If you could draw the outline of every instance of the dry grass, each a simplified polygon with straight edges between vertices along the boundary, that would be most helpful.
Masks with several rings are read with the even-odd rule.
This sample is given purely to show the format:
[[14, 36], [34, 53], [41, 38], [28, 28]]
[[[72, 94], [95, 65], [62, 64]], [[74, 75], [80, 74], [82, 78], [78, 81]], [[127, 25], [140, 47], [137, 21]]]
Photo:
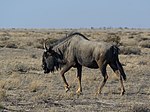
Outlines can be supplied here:
[[142, 41], [139, 43], [139, 47], [140, 46], [144, 48], [150, 48], [150, 40], [144, 40], [146, 41]]
[[3, 89], [10, 90], [14, 89], [18, 89], [21, 85], [21, 80], [18, 74], [14, 74], [10, 75], [6, 80], [1, 80], [0, 83], [0, 87]]
[[144, 105], [135, 105], [131, 111], [134, 112], [150, 112], [150, 108]]
[[9, 111], [13, 110], [22, 111], [34, 111], [32, 112], [41, 111], [57, 111], [55, 112], [64, 111], [81, 111], [85, 112], [108, 111], [131, 111], [135, 112], [144, 111], [149, 111], [150, 107], [149, 100], [150, 100], [149, 77], [150, 72], [149, 68], [150, 64], [150, 58], [149, 56], [150, 52], [149, 41], [150, 35], [149, 30], [141, 30], [119, 29], [108, 29], [110, 30], [97, 29], [87, 30], [83, 29], [77, 30], [87, 36], [90, 40], [97, 41], [115, 42], [120, 46], [121, 54], [119, 57], [127, 75], [127, 81], [123, 83], [125, 83], [126, 92], [124, 96], [119, 96], [120, 92], [120, 83], [119, 83], [110, 67], [107, 68], [108, 72], [109, 78], [103, 90], [101, 95], [95, 95], [99, 85], [103, 80], [99, 70], [94, 70], [86, 68], [83, 68], [83, 75], [82, 80], [83, 94], [80, 95], [75, 93], [78, 87], [78, 82], [76, 76], [76, 68], [72, 69], [65, 75], [71, 88], [68, 93], [65, 92], [63, 82], [58, 72], [51, 74], [44, 75], [42, 69], [41, 64], [43, 49], [43, 43], [47, 38], [47, 43], [52, 43], [65, 36], [67, 32], [71, 32], [71, 30], [56, 30], [46, 29], [42, 30], [34, 29], [36, 30], [20, 29], [1, 29], [0, 32], [0, 86], [0, 111]]
[[132, 54], [136, 55], [140, 55], [141, 51], [141, 49], [137, 47], [128, 46], [126, 47], [121, 46], [120, 49], [120, 53], [126, 55]]
[[33, 80], [29, 85], [29, 90], [32, 92], [37, 92], [43, 84], [44, 83], [40, 80], [37, 80], [33, 79]]
[[1, 88], [0, 91], [0, 102], [4, 100], [5, 100], [6, 96], [7, 98], [6, 91], [6, 90]]

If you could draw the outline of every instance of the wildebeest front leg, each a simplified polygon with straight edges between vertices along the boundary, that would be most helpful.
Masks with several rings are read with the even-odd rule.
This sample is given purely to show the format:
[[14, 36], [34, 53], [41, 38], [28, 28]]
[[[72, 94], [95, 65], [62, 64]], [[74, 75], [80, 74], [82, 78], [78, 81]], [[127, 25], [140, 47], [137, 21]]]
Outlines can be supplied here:
[[102, 83], [98, 91], [98, 94], [101, 94], [102, 89], [104, 86], [108, 78], [108, 76], [106, 72], [105, 75], [103, 75], [104, 78]]
[[78, 91], [77, 89], [76, 93], [81, 93], [82, 91], [81, 81], [82, 75], [82, 67], [83, 66], [79, 65], [77, 67], [77, 76], [79, 84]]
[[61, 74], [63, 80], [65, 85], [65, 88], [66, 92], [69, 91], [69, 84], [68, 84], [64, 75], [72, 66], [70, 65], [65, 65], [60, 74]]

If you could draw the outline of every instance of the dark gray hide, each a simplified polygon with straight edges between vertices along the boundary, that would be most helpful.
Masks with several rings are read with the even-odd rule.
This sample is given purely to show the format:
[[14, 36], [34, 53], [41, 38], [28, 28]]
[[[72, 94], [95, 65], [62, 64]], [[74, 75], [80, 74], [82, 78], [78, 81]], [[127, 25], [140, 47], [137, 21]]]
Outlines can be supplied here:
[[[83, 35], [81, 33], [75, 32], [76, 33], [72, 33], [66, 37], [61, 39], [49, 47], [47, 48], [45, 45], [45, 50], [43, 54], [43, 61], [42, 59], [44, 73], [48, 73], [57, 70], [62, 67], [61, 74], [66, 86], [66, 89], [69, 86], [64, 76], [64, 73], [68, 71], [71, 67], [76, 67], [77, 69], [77, 76], [79, 79], [79, 86], [81, 83], [82, 66], [84, 66], [89, 68], [93, 68], [95, 69], [99, 68], [104, 78], [104, 80], [100, 88], [100, 92], [108, 77], [106, 71], [106, 67], [109, 63], [110, 66], [116, 74], [119, 73], [116, 71], [119, 71], [121, 75], [118, 74], [119, 75], [119, 79], [122, 80], [122, 76], [124, 80], [126, 80], [126, 76], [122, 67], [122, 66], [119, 61], [118, 56], [118, 48], [115, 46], [109, 43], [101, 42], [97, 42], [91, 41], [88, 39]], [[124, 87], [121, 88], [123, 88], [122, 92], [124, 93]], [[81, 86], [79, 89], [80, 93], [81, 91]]]

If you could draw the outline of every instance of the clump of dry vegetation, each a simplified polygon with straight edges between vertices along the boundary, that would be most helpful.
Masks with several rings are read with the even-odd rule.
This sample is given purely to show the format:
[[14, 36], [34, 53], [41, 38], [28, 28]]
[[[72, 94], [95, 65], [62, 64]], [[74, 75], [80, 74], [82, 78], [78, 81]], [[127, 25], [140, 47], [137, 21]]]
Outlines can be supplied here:
[[142, 41], [139, 43], [139, 47], [140, 46], [144, 48], [150, 48], [150, 40], [144, 40], [146, 41]]
[[18, 45], [16, 43], [12, 42], [8, 43], [7, 44], [5, 47], [8, 48], [16, 48], [14, 49], [18, 48]]
[[6, 94], [6, 90], [1, 88], [0, 89], [0, 102], [4, 100], [7, 96]]
[[40, 80], [37, 80], [33, 79], [33, 80], [29, 85], [29, 90], [32, 92], [37, 92], [43, 84], [44, 83]]
[[135, 55], [140, 55], [141, 51], [140, 48], [136, 47], [128, 46], [127, 47], [121, 46], [120, 49], [120, 53], [126, 55], [134, 54]]
[[120, 38], [116, 33], [108, 33], [107, 39], [106, 37], [104, 40], [106, 42], [113, 42], [117, 44], [120, 44], [121, 39]]
[[148, 107], [143, 105], [141, 106], [136, 105], [136, 106], [133, 107], [132, 112], [150, 112], [150, 108]]
[[20, 79], [19, 75], [15, 74], [10, 75], [6, 80], [1, 80], [0, 83], [0, 87], [3, 89], [10, 90], [19, 88], [21, 85], [21, 77]]
[[15, 66], [14, 71], [21, 72], [21, 73], [25, 73], [29, 71], [30, 69], [28, 66], [23, 63], [17, 63]]

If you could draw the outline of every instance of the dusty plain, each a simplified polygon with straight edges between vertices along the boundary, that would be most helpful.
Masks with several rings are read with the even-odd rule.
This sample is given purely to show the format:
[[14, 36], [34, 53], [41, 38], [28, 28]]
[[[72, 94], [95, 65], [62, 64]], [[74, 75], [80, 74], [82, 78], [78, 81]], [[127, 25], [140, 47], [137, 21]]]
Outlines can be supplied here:
[[[5, 112], [71, 112], [137, 112], [150, 112], [150, 29], [130, 29], [126, 28], [114, 29], [51, 29], [14, 29], [0, 29], [0, 111]], [[110, 42], [114, 41], [119, 44], [120, 52], [119, 57], [127, 76], [127, 80], [124, 83], [126, 91], [125, 96], [120, 96], [120, 84], [113, 72], [108, 65], [107, 70], [109, 75], [109, 79], [100, 95], [95, 94], [99, 86], [103, 79], [102, 75], [98, 69], [83, 68], [83, 75], [82, 80], [83, 94], [75, 94], [78, 87], [78, 82], [76, 76], [76, 70], [77, 69], [73, 68], [65, 75], [71, 87], [67, 94], [64, 89], [64, 85], [60, 75], [59, 74], [60, 70], [54, 73], [44, 74], [42, 69], [41, 64], [43, 49], [43, 43], [45, 39], [48, 39], [50, 43], [54, 40], [57, 40], [65, 36], [72, 31], [77, 31], [82, 33], [88, 38], [93, 41], [103, 41]]]

